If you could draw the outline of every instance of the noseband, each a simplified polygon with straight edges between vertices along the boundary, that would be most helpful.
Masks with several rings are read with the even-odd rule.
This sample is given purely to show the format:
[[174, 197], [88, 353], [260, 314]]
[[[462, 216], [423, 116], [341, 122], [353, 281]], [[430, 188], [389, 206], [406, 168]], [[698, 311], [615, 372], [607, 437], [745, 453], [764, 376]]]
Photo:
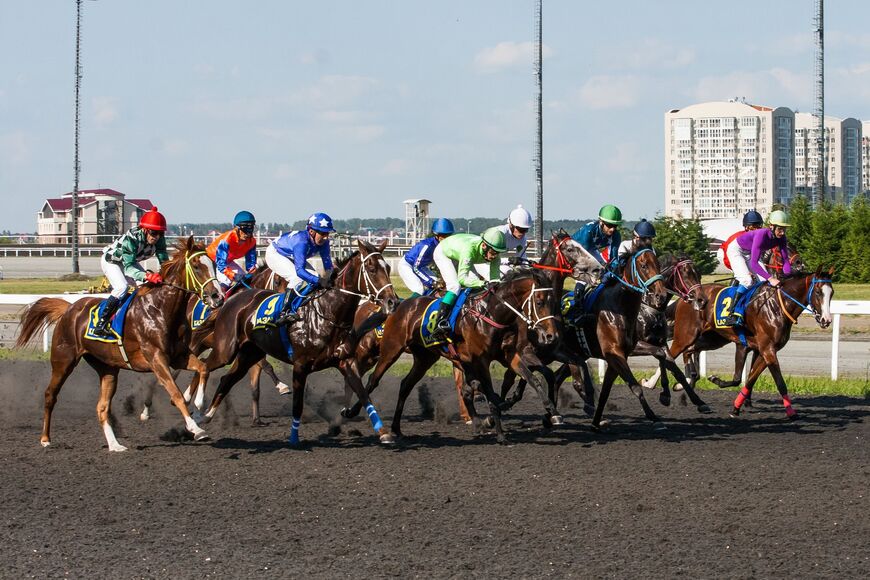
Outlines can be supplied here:
[[[377, 301], [381, 292], [393, 286], [391, 281], [378, 289], [365, 267], [366, 260], [376, 256], [381, 256], [381, 252], [372, 252], [364, 256], [360, 253], [360, 266], [356, 286], [357, 290], [366, 292], [365, 294], [349, 290], [341, 286], [338, 287], [339, 291], [343, 293], [357, 296], [368, 299], [372, 301]], [[342, 270], [340, 276], [343, 279], [352, 261], [348, 261]]]
[[203, 282], [200, 282], [192, 264], [192, 260], [196, 258], [202, 258], [204, 255], [210, 264], [211, 262], [205, 251], [199, 251], [188, 255], [185, 261], [185, 279], [184, 290], [192, 290], [199, 294], [201, 300], [205, 300], [205, 288], [209, 283], [218, 281], [213, 274]]
[[652, 250], [647, 248], [639, 251], [633, 255], [631, 259], [631, 277], [637, 285], [633, 284], [625, 278], [625, 274], [616, 278], [620, 283], [637, 292], [643, 295], [649, 292], [649, 287], [657, 281], [664, 279], [661, 273], [653, 275], [649, 279], [645, 280], [641, 278], [637, 268], [637, 258], [641, 255], [648, 252], [652, 253]]
[[661, 273], [667, 275], [667, 280], [673, 288], [670, 292], [677, 296], [683, 301], [688, 302], [692, 302], [692, 293], [701, 287], [700, 283], [689, 286], [684, 279], [680, 268], [686, 266], [693, 266], [693, 261], [690, 259], [684, 259], [671, 266], [664, 269]]

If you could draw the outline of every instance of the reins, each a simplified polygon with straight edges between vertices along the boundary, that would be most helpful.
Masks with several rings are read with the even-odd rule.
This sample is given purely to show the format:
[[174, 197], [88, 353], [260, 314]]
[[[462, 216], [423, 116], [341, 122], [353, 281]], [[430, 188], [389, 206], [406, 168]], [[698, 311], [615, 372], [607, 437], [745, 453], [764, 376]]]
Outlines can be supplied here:
[[661, 273], [651, 276], [647, 281], [641, 278], [637, 269], [637, 258], [641, 255], [647, 252], [652, 252], [650, 248], [645, 248], [632, 255], [631, 260], [631, 273], [632, 279], [639, 285], [634, 285], [625, 278], [625, 273], [621, 276], [612, 276], [619, 282], [625, 286], [641, 294], [645, 294], [649, 292], [649, 286], [658, 281], [664, 279]]
[[811, 281], [809, 277], [806, 278], [807, 285], [806, 304], [802, 303], [787, 292], [780, 285], [776, 287], [780, 306], [783, 312], [786, 316], [793, 324], [797, 324], [797, 320], [788, 312], [782, 299], [783, 295], [796, 304], [801, 307], [801, 312], [806, 311], [812, 314], [818, 320], [821, 315], [816, 311], [812, 305], [812, 293], [817, 283], [832, 283], [831, 279], [816, 278], [813, 274]]

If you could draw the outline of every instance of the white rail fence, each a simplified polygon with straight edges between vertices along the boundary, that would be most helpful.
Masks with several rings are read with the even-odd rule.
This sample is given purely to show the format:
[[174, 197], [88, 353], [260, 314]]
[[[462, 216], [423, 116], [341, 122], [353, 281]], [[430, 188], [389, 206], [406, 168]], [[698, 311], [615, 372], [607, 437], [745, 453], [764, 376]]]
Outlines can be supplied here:
[[[833, 317], [831, 347], [831, 380], [838, 380], [838, 365], [841, 315], [870, 315], [870, 301], [832, 300], [831, 305], [831, 310]], [[41, 298], [47, 297], [58, 298], [73, 302], [83, 298], [90, 298], [94, 297], [105, 298], [108, 294], [58, 294], [38, 295], [16, 294], [0, 294], [0, 305], [12, 305], [25, 306]], [[706, 352], [701, 352], [699, 357], [700, 375], [706, 377]], [[47, 326], [43, 331], [42, 345], [44, 351], [48, 351], [50, 330]], [[604, 360], [598, 360], [598, 367], [599, 381], [605, 370], [605, 364]], [[743, 380], [745, 383], [752, 357], [747, 357], [747, 361], [743, 371]]]

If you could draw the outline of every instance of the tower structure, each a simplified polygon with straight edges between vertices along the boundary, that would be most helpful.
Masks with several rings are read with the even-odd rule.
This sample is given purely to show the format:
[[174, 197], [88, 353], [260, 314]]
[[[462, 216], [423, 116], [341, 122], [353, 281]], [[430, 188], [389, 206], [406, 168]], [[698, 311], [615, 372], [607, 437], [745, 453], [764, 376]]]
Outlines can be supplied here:
[[412, 245], [426, 237], [429, 233], [430, 229], [429, 204], [433, 202], [427, 199], [408, 199], [403, 202], [405, 206], [405, 233], [408, 243]]
[[825, 135], [824, 80], [824, 22], [823, 18], [824, 0], [816, 0], [816, 11], [814, 19], [815, 51], [815, 64], [814, 68], [815, 78], [814, 105], [814, 114], [816, 118], [816, 149], [818, 157], [817, 166], [817, 175], [811, 199], [812, 206], [815, 207], [826, 198], [827, 170], [826, 158], [827, 150]]

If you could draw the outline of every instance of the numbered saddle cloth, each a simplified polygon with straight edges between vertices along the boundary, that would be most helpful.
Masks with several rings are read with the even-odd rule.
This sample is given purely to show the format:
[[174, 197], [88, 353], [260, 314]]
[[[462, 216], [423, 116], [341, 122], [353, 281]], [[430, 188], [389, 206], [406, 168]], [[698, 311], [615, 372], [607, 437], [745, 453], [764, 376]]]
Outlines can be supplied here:
[[106, 306], [107, 300], [103, 300], [98, 304], [90, 308], [88, 322], [84, 334], [85, 339], [109, 343], [118, 343], [123, 334], [124, 323], [126, 315], [133, 298], [136, 293], [136, 289], [132, 288], [123, 298], [111, 320], [109, 327], [111, 335], [105, 336], [96, 334], [95, 330], [98, 322]]
[[190, 322], [192, 330], [196, 330], [208, 317], [212, 310], [200, 299], [198, 299], [191, 313], [191, 317]]
[[472, 289], [463, 289], [458, 296], [454, 304], [449, 317], [450, 330], [448, 336], [444, 336], [439, 333], [435, 333], [438, 319], [438, 314], [442, 300], [440, 299], [435, 300], [428, 305], [421, 319], [420, 330], [421, 341], [425, 347], [434, 346], [440, 344], [445, 344], [454, 333], [455, 325], [462, 307]]
[[765, 282], [757, 282], [746, 292], [740, 298], [737, 293], [739, 286], [732, 286], [724, 288], [717, 293], [714, 304], [714, 323], [717, 328], [728, 328], [727, 319], [737, 306], [741, 304], [745, 307], [749, 302], [758, 289]]

